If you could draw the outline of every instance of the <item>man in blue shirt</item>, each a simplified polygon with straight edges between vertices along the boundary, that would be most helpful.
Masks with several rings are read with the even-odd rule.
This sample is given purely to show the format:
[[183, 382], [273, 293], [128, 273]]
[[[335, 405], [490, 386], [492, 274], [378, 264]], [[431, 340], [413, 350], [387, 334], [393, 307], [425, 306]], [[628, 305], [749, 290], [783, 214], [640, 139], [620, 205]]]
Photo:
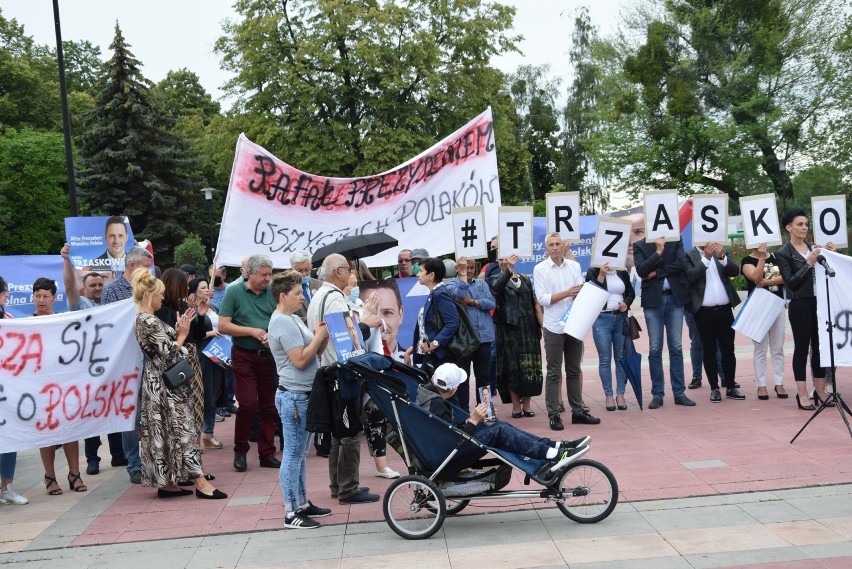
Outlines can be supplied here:
[[[491, 312], [497, 306], [486, 280], [474, 279], [475, 261], [461, 256], [456, 263], [457, 278], [446, 283], [447, 290], [457, 303], [464, 305], [480, 340], [481, 344], [473, 353], [456, 363], [469, 376], [471, 363], [476, 379], [477, 394], [476, 401], [480, 404], [479, 388], [488, 387], [492, 398], [496, 390], [496, 378], [491, 375], [491, 361], [492, 345], [495, 340], [495, 329]], [[458, 401], [463, 409], [469, 410], [469, 389], [462, 389], [457, 392]]]

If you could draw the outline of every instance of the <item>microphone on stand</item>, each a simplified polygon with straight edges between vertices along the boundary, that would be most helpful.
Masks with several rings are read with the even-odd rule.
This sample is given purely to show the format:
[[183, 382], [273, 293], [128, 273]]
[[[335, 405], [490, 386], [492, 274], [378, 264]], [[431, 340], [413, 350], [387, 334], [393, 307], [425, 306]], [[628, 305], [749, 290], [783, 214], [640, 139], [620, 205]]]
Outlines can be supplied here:
[[816, 260], [825, 270], [829, 277], [834, 277], [836, 273], [830, 266], [827, 261], [824, 255], [821, 254], [817, 256]]

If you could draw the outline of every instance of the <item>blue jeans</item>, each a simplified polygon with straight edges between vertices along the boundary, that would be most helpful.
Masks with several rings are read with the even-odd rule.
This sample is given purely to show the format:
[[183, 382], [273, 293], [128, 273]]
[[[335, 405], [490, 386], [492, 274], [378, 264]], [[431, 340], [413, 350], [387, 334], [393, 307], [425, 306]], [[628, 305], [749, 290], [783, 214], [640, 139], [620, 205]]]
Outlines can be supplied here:
[[285, 443], [279, 473], [279, 482], [286, 512], [294, 512], [307, 504], [306, 462], [311, 434], [306, 428], [306, 418], [308, 406], [309, 395], [277, 390], [275, 398], [275, 405], [281, 420]]
[[536, 459], [545, 460], [547, 451], [554, 446], [554, 442], [546, 438], [541, 438], [521, 430], [508, 423], [501, 421], [493, 424], [479, 423], [473, 435], [476, 439], [490, 447], [512, 452], [518, 455]]
[[128, 473], [141, 472], [140, 444], [139, 433], [141, 418], [141, 396], [142, 390], [140, 386], [139, 395], [137, 402], [137, 412], [133, 431], [121, 432], [122, 446], [125, 457], [128, 461], [127, 470]]
[[8, 452], [6, 453], [0, 453], [0, 479], [5, 480], [13, 480], [15, 472], [17, 452]]
[[604, 392], [607, 397], [613, 397], [612, 384], [612, 368], [614, 363], [616, 374], [616, 394], [623, 395], [625, 391], [626, 375], [621, 362], [623, 357], [624, 339], [623, 330], [626, 314], [601, 313], [594, 323], [592, 330], [594, 342], [599, 356], [599, 373]]
[[[692, 379], [702, 380], [703, 347], [694, 314], [687, 311], [685, 314], [685, 320], [687, 325], [690, 342], [690, 351], [692, 370]], [[719, 371], [719, 377], [724, 383], [725, 377], [722, 368], [722, 357], [721, 350], [717, 349], [716, 357], [717, 361], [717, 368]]]
[[649, 336], [650, 349], [648, 357], [652, 384], [651, 396], [663, 398], [665, 394], [665, 385], [662, 360], [663, 340], [664, 327], [669, 351], [670, 381], [674, 397], [684, 396], [685, 389], [682, 347], [682, 331], [684, 319], [684, 307], [678, 304], [671, 295], [663, 295], [663, 307], [653, 308], [645, 308], [644, 313]]

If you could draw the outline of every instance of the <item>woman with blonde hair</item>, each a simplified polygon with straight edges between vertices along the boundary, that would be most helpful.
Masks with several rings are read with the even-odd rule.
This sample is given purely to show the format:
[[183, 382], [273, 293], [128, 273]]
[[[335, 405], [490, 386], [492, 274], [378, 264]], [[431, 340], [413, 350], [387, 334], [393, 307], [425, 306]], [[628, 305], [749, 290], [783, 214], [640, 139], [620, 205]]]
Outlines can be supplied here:
[[202, 499], [225, 499], [227, 495], [212, 486], [205, 476], [202, 467], [196, 422], [193, 410], [193, 396], [188, 382], [172, 390], [163, 381], [163, 372], [187, 356], [186, 344], [191, 320], [196, 312], [191, 308], [177, 315], [174, 329], [153, 314], [162, 307], [165, 287], [163, 282], [151, 275], [147, 269], [141, 267], [132, 274], [133, 300], [138, 305], [134, 333], [145, 357], [141, 387], [140, 432], [140, 451], [142, 482], [144, 486], [157, 486], [159, 499], [190, 495], [191, 491], [178, 488], [177, 480], [189, 479], [194, 480], [196, 497]]

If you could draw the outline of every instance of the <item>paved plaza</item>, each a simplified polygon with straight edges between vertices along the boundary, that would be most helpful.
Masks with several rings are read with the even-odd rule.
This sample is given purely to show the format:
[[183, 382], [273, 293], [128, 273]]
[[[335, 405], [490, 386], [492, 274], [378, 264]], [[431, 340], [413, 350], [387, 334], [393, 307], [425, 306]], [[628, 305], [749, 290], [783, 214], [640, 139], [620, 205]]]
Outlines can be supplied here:
[[[102, 469], [98, 476], [84, 476], [89, 492], [48, 497], [41, 484], [42, 469], [36, 449], [20, 453], [14, 488], [31, 498], [28, 506], [0, 506], [0, 563], [16, 568], [45, 567], [311, 567], [399, 567], [413, 563], [421, 567], [524, 567], [701, 567], [852, 568], [852, 439], [834, 408], [822, 413], [793, 445], [789, 441], [810, 415], [797, 409], [789, 365], [785, 384], [791, 398], [758, 401], [752, 373], [751, 341], [737, 336], [738, 380], [748, 399], [710, 404], [708, 384], [687, 394], [698, 402], [696, 408], [675, 407], [668, 386], [664, 407], [653, 411], [639, 409], [628, 387], [629, 411], [605, 412], [592, 339], [587, 339], [584, 366], [584, 397], [593, 414], [603, 419], [598, 426], [566, 426], [565, 439], [589, 433], [594, 438], [588, 457], [604, 463], [617, 475], [621, 501], [611, 517], [595, 525], [580, 525], [565, 518], [552, 504], [511, 501], [475, 502], [459, 516], [448, 517], [441, 531], [427, 541], [406, 541], [396, 536], [383, 520], [381, 503], [345, 506], [329, 498], [326, 458], [309, 457], [309, 496], [315, 504], [334, 510], [318, 531], [285, 531], [277, 470], [258, 468], [256, 453], [249, 453], [249, 471], [237, 474], [232, 467], [233, 418], [216, 424], [216, 434], [226, 449], [205, 451], [204, 469], [216, 475], [215, 485], [229, 494], [229, 500], [207, 501], [190, 497], [159, 501], [154, 490], [130, 484], [124, 468], [110, 468], [107, 447], [101, 447]], [[542, 395], [534, 400], [535, 418], [510, 419], [510, 406], [498, 406], [499, 417], [540, 435], [550, 436]], [[361, 483], [381, 495], [392, 481], [375, 477], [373, 463], [365, 447], [362, 452]], [[844, 368], [839, 375], [839, 391], [852, 400], [852, 373]], [[643, 357], [644, 399], [650, 402], [650, 377]], [[60, 451], [56, 472], [62, 481], [67, 471]], [[402, 460], [391, 451], [389, 465], [403, 471]], [[509, 489], [524, 488], [522, 477], [515, 475]], [[688, 339], [684, 338], [687, 378], [690, 374]], [[647, 336], [637, 342], [638, 351], [647, 355]], [[785, 353], [793, 353], [790, 330]]]

